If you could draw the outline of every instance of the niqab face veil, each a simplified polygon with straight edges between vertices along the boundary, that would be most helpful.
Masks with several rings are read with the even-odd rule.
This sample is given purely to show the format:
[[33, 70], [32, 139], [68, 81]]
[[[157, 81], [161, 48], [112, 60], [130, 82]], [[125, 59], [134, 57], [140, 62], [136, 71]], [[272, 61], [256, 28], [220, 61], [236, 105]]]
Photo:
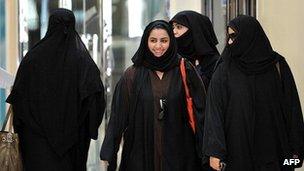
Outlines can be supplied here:
[[[294, 155], [303, 156], [303, 149], [304, 145], [303, 136], [303, 117], [296, 87], [291, 71], [284, 57], [273, 51], [269, 42], [260, 24], [255, 18], [248, 16], [239, 16], [231, 21], [228, 25], [234, 29], [237, 35], [232, 44], [226, 46], [218, 65], [212, 78], [208, 91], [205, 122], [204, 129], [205, 133], [204, 146], [203, 148], [205, 156], [215, 156], [223, 160], [231, 161], [229, 167], [233, 170], [275, 170], [287, 170], [280, 163]], [[248, 157], [239, 158], [240, 155]]]
[[213, 29], [213, 26], [209, 18], [194, 11], [183, 11], [176, 14], [170, 21], [171, 25], [174, 21], [175, 22], [182, 25], [187, 27], [189, 30], [181, 36], [177, 38], [178, 48], [178, 53], [185, 57], [194, 58], [200, 58], [198, 57], [217, 55], [219, 54], [216, 46], [218, 43], [215, 33]]
[[[165, 21], [161, 20], [157, 20], [153, 22], [152, 22], [145, 28], [141, 41], [140, 45], [134, 56], [132, 57], [132, 61], [136, 67], [137, 66], [143, 65], [151, 70], [166, 71], [177, 65], [178, 65], [177, 51], [176, 40], [175, 40], [173, 31], [170, 25]], [[148, 40], [150, 33], [153, 29], [164, 29], [168, 33], [170, 40], [170, 42], [169, 47], [165, 53], [165, 54], [160, 57], [155, 57], [148, 47]]]
[[242, 15], [229, 22], [229, 27], [236, 31], [237, 36], [231, 45], [227, 44], [225, 51], [227, 52], [223, 52], [224, 56], [229, 55], [235, 63], [236, 62], [239, 69], [248, 74], [255, 74], [263, 72], [277, 60], [274, 57], [272, 48], [270, 43], [259, 22], [253, 17], [249, 16]]
[[[77, 140], [79, 124], [82, 124], [87, 116], [87, 112], [84, 112], [82, 106], [86, 98], [97, 93], [103, 94], [103, 86], [100, 77], [99, 69], [91, 58], [87, 50], [78, 34], [75, 30], [75, 17], [72, 11], [64, 9], [57, 9], [51, 15], [49, 19], [49, 23], [47, 32], [44, 38], [35, 45], [26, 55], [23, 59], [19, 67], [14, 85], [11, 94], [6, 101], [16, 107], [21, 106], [30, 108], [28, 116], [24, 116], [26, 112], [20, 114], [16, 117], [24, 117], [26, 123], [31, 127], [38, 126], [43, 135], [45, 135], [52, 147], [59, 155], [63, 155]], [[98, 110], [98, 114], [102, 117], [103, 112]], [[104, 107], [104, 100], [99, 105]]]

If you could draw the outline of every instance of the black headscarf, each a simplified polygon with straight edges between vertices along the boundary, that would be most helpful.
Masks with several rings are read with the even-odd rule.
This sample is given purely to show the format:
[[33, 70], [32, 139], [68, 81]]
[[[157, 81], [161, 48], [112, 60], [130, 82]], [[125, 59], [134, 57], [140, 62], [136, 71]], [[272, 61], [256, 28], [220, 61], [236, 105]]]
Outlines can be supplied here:
[[230, 45], [228, 44], [225, 50], [230, 52], [224, 52], [223, 54], [227, 55], [231, 55], [232, 59], [236, 62], [238, 67], [244, 72], [248, 74], [257, 74], [265, 71], [270, 66], [277, 61], [275, 57], [274, 59], [273, 51], [270, 43], [259, 22], [253, 17], [249, 16], [242, 15], [230, 21], [229, 26], [236, 32], [237, 36], [233, 43]]
[[[78, 128], [84, 121], [87, 116], [87, 112], [84, 112], [83, 105], [88, 105], [87, 98], [98, 93], [103, 96], [103, 86], [100, 77], [100, 72], [75, 29], [75, 17], [72, 11], [64, 9], [57, 9], [50, 15], [47, 33], [44, 38], [35, 45], [26, 55], [21, 62], [12, 91], [6, 102], [13, 104], [13, 108], [22, 108], [23, 112], [15, 113], [15, 116], [23, 120], [25, 124], [46, 137], [53, 148], [59, 155], [63, 155], [74, 143], [78, 141]], [[105, 104], [103, 97], [96, 102], [100, 107], [87, 106], [95, 110], [96, 114], [95, 118], [90, 118], [94, 123], [90, 123], [95, 128], [90, 129], [90, 138], [97, 138], [97, 130], [102, 118], [103, 111]]]
[[218, 43], [215, 33], [213, 29], [213, 26], [209, 18], [201, 14], [194, 11], [183, 11], [176, 14], [170, 21], [171, 25], [174, 21], [175, 22], [182, 25], [187, 27], [189, 30], [181, 36], [177, 38], [178, 49], [178, 53], [185, 57], [194, 58], [201, 58], [205, 56], [209, 56], [218, 55], [219, 53], [216, 47]]
[[[283, 56], [272, 50], [270, 43], [261, 26], [257, 20], [250, 16], [239, 16], [231, 21], [228, 25], [235, 30], [237, 35], [234, 41], [231, 45], [227, 45], [217, 68], [212, 78], [208, 92], [207, 101], [205, 126], [204, 153], [208, 156], [216, 156], [222, 160], [225, 159], [239, 162], [231, 162], [230, 168], [234, 168], [237, 170], [253, 170], [253, 166], [262, 165], [271, 161], [276, 161], [280, 163], [294, 155], [298, 155], [300, 159], [303, 159], [304, 139], [303, 133], [304, 127], [301, 108], [295, 83], [289, 67]], [[239, 154], [249, 157], [238, 158]]]
[[[178, 65], [177, 51], [176, 40], [175, 40], [173, 31], [169, 23], [163, 20], [157, 20], [152, 22], [145, 28], [140, 45], [134, 56], [133, 55], [132, 60], [135, 66], [139, 66], [143, 65], [151, 70], [166, 71], [177, 65]], [[166, 30], [169, 36], [170, 40], [169, 48], [167, 50], [161, 57], [155, 57], [148, 47], [148, 40], [150, 33], [153, 29], [162, 29]]]

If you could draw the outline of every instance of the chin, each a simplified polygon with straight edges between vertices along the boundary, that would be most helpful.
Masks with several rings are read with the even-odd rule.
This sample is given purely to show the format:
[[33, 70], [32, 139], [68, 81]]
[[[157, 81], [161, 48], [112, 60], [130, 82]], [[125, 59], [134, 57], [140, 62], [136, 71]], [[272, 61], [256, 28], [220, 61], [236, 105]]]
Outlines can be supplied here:
[[163, 54], [152, 54], [156, 57], [160, 57], [164, 55]]
[[162, 56], [163, 54], [159, 55], [153, 55], [158, 58]]

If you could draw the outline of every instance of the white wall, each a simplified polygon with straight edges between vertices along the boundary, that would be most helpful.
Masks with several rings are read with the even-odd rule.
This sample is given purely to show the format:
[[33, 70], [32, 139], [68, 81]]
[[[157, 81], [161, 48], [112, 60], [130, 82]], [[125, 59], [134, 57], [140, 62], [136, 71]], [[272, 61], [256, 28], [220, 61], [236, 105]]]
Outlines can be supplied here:
[[201, 1], [199, 0], [170, 0], [170, 15], [169, 17], [171, 18], [177, 13], [184, 10], [191, 10], [196, 11], [200, 13], [201, 13]]
[[294, 76], [297, 85], [298, 91], [300, 97], [302, 108], [303, 110], [304, 104], [304, 56], [303, 52], [304, 48], [304, 18], [303, 20], [304, 12], [303, 8], [304, 6], [304, 0], [258, 0], [257, 11], [258, 19], [263, 27], [268, 37], [271, 42], [273, 49], [278, 52], [285, 57], [290, 66]]
[[[304, 47], [304, 18], [303, 20], [304, 12], [303, 8], [304, 6], [304, 0], [258, 0], [257, 11], [258, 19], [262, 25], [271, 42], [273, 49], [280, 53], [280, 54], [284, 56], [289, 64], [294, 76], [297, 85], [298, 91], [300, 97], [302, 108], [302, 113], [304, 106], [304, 57], [303, 53]], [[296, 170], [298, 171], [304, 171], [303, 165], [302, 168]]]
[[[18, 50], [18, 1], [16, 0], [6, 0], [5, 2], [6, 8], [5, 12], [6, 20], [6, 61], [7, 71], [11, 73], [13, 75], [15, 75], [17, 68]], [[9, 22], [12, 21], [14, 22]]]

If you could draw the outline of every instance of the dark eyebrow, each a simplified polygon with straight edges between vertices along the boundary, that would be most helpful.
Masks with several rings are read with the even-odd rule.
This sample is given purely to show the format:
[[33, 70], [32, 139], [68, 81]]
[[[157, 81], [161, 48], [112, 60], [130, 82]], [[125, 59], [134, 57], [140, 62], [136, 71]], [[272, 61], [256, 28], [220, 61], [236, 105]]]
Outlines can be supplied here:
[[[171, 39], [168, 37], [164, 37], [160, 38], [161, 40], [166, 39]], [[149, 37], [149, 39], [158, 39], [154, 37], [153, 37]]]

